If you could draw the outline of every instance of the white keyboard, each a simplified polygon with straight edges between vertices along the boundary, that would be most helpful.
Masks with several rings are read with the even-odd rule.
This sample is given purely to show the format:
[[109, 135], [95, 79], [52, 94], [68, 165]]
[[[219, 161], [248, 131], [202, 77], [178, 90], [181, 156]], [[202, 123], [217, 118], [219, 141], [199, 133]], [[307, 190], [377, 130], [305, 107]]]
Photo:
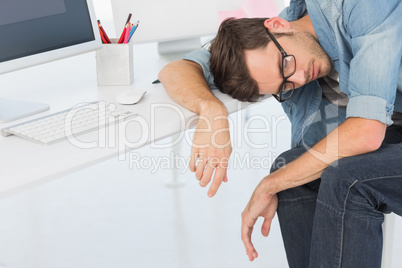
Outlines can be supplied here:
[[2, 129], [1, 132], [3, 136], [16, 135], [23, 138], [46, 145], [55, 143], [73, 137], [99, 129], [133, 117], [138, 115], [127, 110], [120, 108], [113, 104], [107, 105], [102, 102], [94, 102], [76, 106], [70, 109], [12, 126]]

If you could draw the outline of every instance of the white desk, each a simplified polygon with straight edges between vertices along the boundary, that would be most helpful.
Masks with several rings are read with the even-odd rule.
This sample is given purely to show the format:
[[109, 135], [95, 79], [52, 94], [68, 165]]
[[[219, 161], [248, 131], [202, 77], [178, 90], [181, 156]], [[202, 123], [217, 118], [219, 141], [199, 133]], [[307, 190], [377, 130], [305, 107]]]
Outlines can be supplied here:
[[[80, 103], [97, 100], [113, 103], [116, 95], [125, 90], [139, 88], [147, 90], [147, 94], [138, 104], [124, 107], [139, 114], [139, 117], [128, 122], [125, 128], [125, 133], [119, 132], [120, 137], [110, 137], [98, 139], [100, 132], [92, 132], [76, 138], [80, 141], [86, 143], [98, 141], [99, 145], [94, 148], [88, 149], [79, 148], [67, 141], [48, 146], [41, 145], [15, 136], [4, 137], [0, 136], [0, 197], [32, 187], [56, 178], [63, 175], [125, 153], [119, 146], [126, 141], [144, 141], [127, 150], [131, 150], [161, 139], [180, 133], [184, 130], [183, 126], [189, 127], [195, 125], [194, 114], [174, 103], [166, 93], [162, 85], [152, 85], [159, 71], [166, 63], [160, 59], [156, 51], [156, 44], [134, 45], [134, 82], [132, 86], [106, 86], [98, 87], [96, 81], [95, 52], [90, 53], [6, 74], [0, 75], [0, 96], [4, 98], [43, 102], [47, 103], [51, 106], [50, 111], [23, 119], [0, 125], [0, 129], [30, 119], [70, 108]], [[249, 106], [220, 93], [214, 93], [224, 102], [230, 112]], [[148, 124], [151, 135], [145, 137], [140, 128], [139, 119]]]

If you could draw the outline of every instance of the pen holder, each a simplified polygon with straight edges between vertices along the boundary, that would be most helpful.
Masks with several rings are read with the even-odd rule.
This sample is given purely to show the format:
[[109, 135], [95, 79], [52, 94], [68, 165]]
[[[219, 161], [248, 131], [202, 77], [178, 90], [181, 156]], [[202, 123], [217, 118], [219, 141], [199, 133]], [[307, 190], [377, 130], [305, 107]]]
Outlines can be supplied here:
[[112, 43], [110, 44], [104, 44], [102, 49], [96, 51], [97, 84], [101, 86], [104, 85], [131, 85], [133, 81], [133, 75], [134, 71], [133, 66], [133, 50], [132, 43], [122, 44], [118, 44], [118, 39], [110, 39]]

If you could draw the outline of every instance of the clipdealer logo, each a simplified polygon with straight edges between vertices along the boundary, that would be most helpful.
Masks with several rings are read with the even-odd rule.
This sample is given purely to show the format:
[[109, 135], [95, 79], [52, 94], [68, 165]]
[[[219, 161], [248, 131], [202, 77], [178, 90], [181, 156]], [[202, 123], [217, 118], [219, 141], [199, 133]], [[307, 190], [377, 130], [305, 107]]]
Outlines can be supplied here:
[[[129, 169], [144, 170], [148, 170], [153, 174], [161, 170], [176, 170], [183, 174], [189, 170], [189, 165], [190, 157], [177, 154], [175, 152], [171, 152], [167, 155], [159, 156], [152, 156], [142, 155], [138, 152], [129, 152]], [[224, 162], [227, 167], [232, 170], [257, 169], [262, 169], [269, 170], [274, 162], [278, 162], [277, 153], [271, 151], [267, 151], [267, 154], [263, 156], [253, 156], [250, 152], [242, 153], [235, 152], [231, 157]], [[211, 158], [207, 164], [212, 163], [222, 163], [220, 158], [218, 162]]]
[[[85, 137], [75, 135], [73, 126], [74, 118], [77, 114], [79, 110], [74, 108], [81, 104], [74, 106], [66, 116], [64, 128], [67, 139], [72, 145], [83, 149], [106, 148], [117, 148], [117, 152], [119, 156], [119, 160], [126, 160], [126, 153], [149, 144], [152, 149], [156, 149], [171, 148], [183, 141], [190, 145], [197, 146], [201, 148], [205, 148], [212, 145], [216, 147], [223, 146], [224, 148], [228, 144], [218, 144], [214, 139], [223, 130], [221, 129], [212, 132], [214, 121], [228, 119], [231, 138], [236, 147], [240, 148], [245, 145], [252, 149], [276, 148], [278, 139], [278, 130], [282, 122], [287, 120], [286, 115], [274, 116], [267, 118], [261, 115], [255, 115], [251, 116], [246, 119], [244, 115], [241, 111], [241, 102], [237, 109], [239, 112], [233, 116], [228, 118], [220, 116], [216, 117], [211, 120], [202, 116], [190, 116], [186, 115], [187, 111], [177, 105], [162, 103], [151, 104], [148, 109], [133, 117], [127, 119], [124, 114], [116, 115], [114, 113], [117, 108], [115, 104], [108, 104], [105, 102], [98, 102], [99, 106], [95, 106], [91, 109], [98, 110], [98, 115], [99, 125], [96, 131], [96, 138], [93, 135]], [[201, 144], [194, 145], [192, 140], [193, 136], [196, 131], [207, 132], [211, 132], [211, 140]], [[204, 120], [206, 128], [201, 130], [193, 129], [199, 120]], [[106, 122], [108, 123], [106, 127], [101, 126]], [[166, 118], [169, 118], [169, 122], [166, 122]], [[255, 139], [255, 137], [263, 137], [259, 139]], [[177, 133], [172, 136], [172, 132]], [[164, 139], [168, 137], [172, 137], [170, 139]]]

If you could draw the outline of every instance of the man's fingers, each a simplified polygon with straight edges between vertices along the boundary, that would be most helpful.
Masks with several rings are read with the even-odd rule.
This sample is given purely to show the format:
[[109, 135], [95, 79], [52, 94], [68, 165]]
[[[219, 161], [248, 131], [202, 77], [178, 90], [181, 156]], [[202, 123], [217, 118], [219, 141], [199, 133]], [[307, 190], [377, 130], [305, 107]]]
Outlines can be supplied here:
[[259, 256], [253, 245], [251, 241], [251, 237], [256, 220], [253, 220], [248, 214], [248, 205], [242, 214], [242, 215], [241, 238], [245, 247], [247, 254], [249, 257], [250, 261], [252, 261]]
[[189, 168], [191, 172], [195, 172], [196, 170], [196, 162], [198, 158], [198, 154], [193, 152], [191, 152], [189, 164]]
[[206, 162], [207, 160], [206, 164], [205, 169], [200, 181], [200, 186], [204, 187], [208, 185], [211, 180], [213, 174], [215, 169], [215, 166], [211, 159], [207, 159]]
[[221, 166], [217, 167], [215, 173], [212, 183], [208, 192], [208, 196], [211, 197], [212, 197], [215, 195], [219, 188], [223, 180], [226, 178], [227, 181], [226, 172], [227, 169], [224, 167], [219, 167]]
[[267, 237], [269, 233], [271, 225], [272, 219], [273, 218], [265, 218], [261, 228], [261, 232], [263, 236]]
[[224, 182], [228, 182], [227, 171], [226, 169], [225, 171], [225, 175], [223, 181]]
[[259, 256], [253, 245], [251, 241], [251, 236], [253, 229], [253, 227], [249, 227], [243, 220], [242, 225], [242, 229], [241, 238], [245, 247], [247, 255], [248, 255], [250, 261], [252, 261]]
[[196, 166], [195, 175], [197, 179], [197, 180], [201, 180], [201, 179], [203, 175], [207, 160], [207, 158], [205, 157], [200, 156], [198, 159], [197, 165]]

